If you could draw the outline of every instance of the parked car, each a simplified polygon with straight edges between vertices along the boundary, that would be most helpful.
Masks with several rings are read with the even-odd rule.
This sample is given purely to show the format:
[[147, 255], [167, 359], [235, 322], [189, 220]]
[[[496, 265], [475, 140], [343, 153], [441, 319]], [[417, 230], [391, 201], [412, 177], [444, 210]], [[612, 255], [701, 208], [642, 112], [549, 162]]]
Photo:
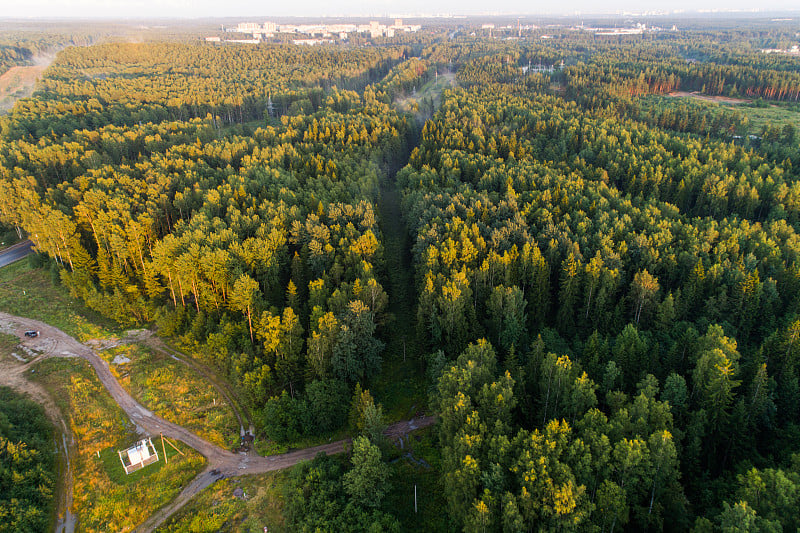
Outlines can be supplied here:
[[27, 337], [32, 338], [38, 337], [39, 336], [39, 332], [34, 330], [27, 330], [29, 331], [25, 331], [24, 335]]

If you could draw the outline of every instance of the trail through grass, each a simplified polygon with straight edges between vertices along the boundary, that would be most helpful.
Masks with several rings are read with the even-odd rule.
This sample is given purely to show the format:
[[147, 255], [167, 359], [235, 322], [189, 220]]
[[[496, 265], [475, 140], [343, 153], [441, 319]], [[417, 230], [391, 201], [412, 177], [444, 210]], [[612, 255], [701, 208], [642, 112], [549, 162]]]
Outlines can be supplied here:
[[162, 418], [187, 428], [203, 438], [223, 448], [231, 448], [239, 442], [239, 425], [227, 400], [189, 367], [149, 348], [138, 344], [127, 344], [102, 352], [102, 356], [111, 362], [111, 369], [125, 389], [144, 406]]
[[11, 314], [39, 320], [59, 328], [82, 342], [94, 338], [107, 338], [113, 335], [119, 335], [123, 332], [114, 322], [93, 311], [71, 296], [65, 288], [54, 283], [51, 272], [43, 268], [32, 268], [28, 260], [22, 260], [0, 269], [0, 310]]
[[399, 192], [393, 175], [382, 182], [379, 206], [381, 231], [383, 236], [386, 273], [383, 282], [389, 296], [390, 322], [384, 328], [386, 346], [381, 373], [372, 391], [377, 401], [381, 402], [390, 421], [395, 421], [412, 417], [416, 412], [426, 410], [426, 396], [421, 348], [418, 344], [415, 328], [415, 288], [409, 236], [401, 210]]

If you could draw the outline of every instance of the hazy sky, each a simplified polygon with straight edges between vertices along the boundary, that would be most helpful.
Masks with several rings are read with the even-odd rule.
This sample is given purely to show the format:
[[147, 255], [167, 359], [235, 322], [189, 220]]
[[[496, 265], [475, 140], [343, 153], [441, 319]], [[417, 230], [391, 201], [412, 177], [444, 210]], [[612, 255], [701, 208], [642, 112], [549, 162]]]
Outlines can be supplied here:
[[756, 2], [749, 0], [564, 0], [555, 1], [529, 0], [361, 0], [296, 0], [282, 1], [232, 0], [0, 0], [0, 17], [133, 17], [140, 18], [163, 17], [250, 17], [267, 18], [271, 16], [374, 15], [427, 13], [478, 14], [499, 13], [559, 14], [588, 13], [611, 13], [624, 10], [638, 12], [646, 11], [696, 10], [713, 9], [730, 10], [734, 9], [751, 10], [756, 7], [762, 10], [797, 10], [800, 5], [797, 0], [767, 0]]

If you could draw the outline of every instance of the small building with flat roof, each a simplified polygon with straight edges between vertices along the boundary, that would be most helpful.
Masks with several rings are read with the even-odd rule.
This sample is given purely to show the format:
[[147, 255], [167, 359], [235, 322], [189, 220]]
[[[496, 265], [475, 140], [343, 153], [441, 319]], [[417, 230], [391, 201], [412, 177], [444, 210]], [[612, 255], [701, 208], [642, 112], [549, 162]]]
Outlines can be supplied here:
[[150, 464], [156, 463], [159, 459], [157, 451], [149, 437], [138, 442], [126, 450], [122, 451], [118, 451], [119, 456], [126, 474], [132, 473]]

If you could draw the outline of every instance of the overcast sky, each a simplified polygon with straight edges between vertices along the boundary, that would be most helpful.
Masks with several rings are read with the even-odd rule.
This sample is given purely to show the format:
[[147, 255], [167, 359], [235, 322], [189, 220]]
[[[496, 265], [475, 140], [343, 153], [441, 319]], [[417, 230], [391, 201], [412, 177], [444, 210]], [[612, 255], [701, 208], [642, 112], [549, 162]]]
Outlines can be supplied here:
[[283, 1], [229, 0], [0, 0], [0, 17], [132, 17], [141, 18], [164, 17], [251, 17], [267, 19], [271, 16], [363, 15], [368, 16], [423, 13], [428, 14], [446, 13], [455, 14], [555, 14], [632, 12], [687, 10], [751, 10], [756, 7], [762, 10], [797, 10], [800, 6], [799, 0], [767, 0], [756, 2], [749, 0], [605, 0], [601, 2], [590, 0], [461, 0], [457, 1], [447, 0], [297, 0]]

